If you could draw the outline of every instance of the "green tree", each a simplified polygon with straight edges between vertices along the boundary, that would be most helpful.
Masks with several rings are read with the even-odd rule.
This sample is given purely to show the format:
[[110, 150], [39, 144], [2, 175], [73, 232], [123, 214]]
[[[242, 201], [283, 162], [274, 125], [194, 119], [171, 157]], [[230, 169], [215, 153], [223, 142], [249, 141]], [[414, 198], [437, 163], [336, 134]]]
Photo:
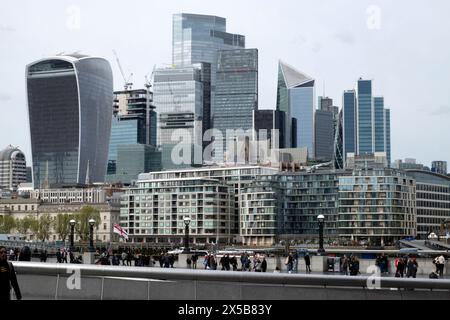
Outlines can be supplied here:
[[37, 240], [38, 236], [40, 227], [39, 225], [39, 221], [36, 217], [30, 216], [28, 216], [29, 220], [29, 228], [33, 234], [36, 238]]
[[98, 227], [101, 221], [100, 211], [91, 206], [85, 206], [75, 215], [74, 219], [78, 222], [75, 227], [76, 231], [79, 235], [82, 241], [89, 241], [89, 220], [94, 218], [95, 222], [94, 227]]
[[44, 214], [39, 218], [38, 223], [38, 227], [37, 238], [43, 242], [49, 239], [49, 237], [52, 225], [53, 225], [53, 221], [52, 217], [48, 214]]
[[62, 241], [65, 241], [67, 237], [70, 233], [70, 226], [69, 222], [73, 217], [73, 215], [69, 214], [58, 214], [55, 218], [53, 224], [54, 229], [57, 234], [59, 234]]
[[6, 215], [4, 216], [0, 216], [0, 233], [7, 234], [11, 232], [11, 230], [15, 228], [15, 220], [12, 216]]
[[16, 219], [16, 228], [19, 234], [24, 235], [26, 235], [29, 229], [30, 231], [32, 222], [35, 218], [31, 216], [28, 216], [22, 219]]

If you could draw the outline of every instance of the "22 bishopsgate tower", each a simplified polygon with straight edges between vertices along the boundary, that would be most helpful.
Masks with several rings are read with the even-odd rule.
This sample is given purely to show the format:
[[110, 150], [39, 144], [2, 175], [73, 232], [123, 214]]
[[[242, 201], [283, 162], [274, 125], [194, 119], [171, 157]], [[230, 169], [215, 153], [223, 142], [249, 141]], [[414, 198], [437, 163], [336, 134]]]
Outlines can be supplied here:
[[76, 54], [68, 54], [43, 59], [29, 64], [26, 68], [29, 119], [31, 138], [31, 144], [33, 163], [33, 179], [35, 188], [52, 187], [85, 183], [87, 180], [104, 182], [107, 167], [108, 147], [111, 127], [113, 92], [113, 79], [110, 65], [105, 59]]

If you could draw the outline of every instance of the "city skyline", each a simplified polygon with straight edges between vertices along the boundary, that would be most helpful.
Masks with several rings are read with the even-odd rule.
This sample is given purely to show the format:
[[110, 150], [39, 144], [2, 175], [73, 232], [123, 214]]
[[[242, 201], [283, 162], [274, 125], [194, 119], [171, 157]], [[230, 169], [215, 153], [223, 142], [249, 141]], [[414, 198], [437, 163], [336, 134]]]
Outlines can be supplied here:
[[[339, 5], [328, 1], [312, 5], [305, 2], [286, 1], [284, 6], [277, 7], [269, 2], [245, 2], [238, 13], [233, 7], [204, 1], [176, 2], [154, 7], [147, 3], [149, 9], [141, 12], [117, 6], [104, 7], [102, 2], [93, 4], [83, 1], [56, 3], [45, 1], [38, 5], [28, 1], [20, 16], [9, 3], [0, 15], [0, 36], [3, 40], [0, 52], [0, 69], [3, 75], [0, 79], [0, 104], [6, 115], [0, 121], [1, 146], [12, 144], [23, 150], [30, 165], [31, 155], [30, 140], [27, 118], [24, 73], [25, 65], [40, 58], [62, 52], [78, 51], [82, 53], [106, 58], [113, 67], [115, 90], [121, 88], [124, 84], [111, 49], [116, 49], [126, 72], [134, 72], [135, 89], [143, 87], [144, 76], [151, 73], [153, 66], [171, 62], [172, 15], [183, 12], [216, 15], [227, 19], [228, 32], [246, 35], [246, 47], [258, 49], [260, 54], [259, 81], [260, 109], [274, 109], [276, 104], [277, 63], [280, 58], [317, 79], [317, 96], [322, 94], [325, 81], [325, 95], [334, 99], [336, 105], [342, 107], [342, 91], [353, 88], [357, 78], [374, 79], [375, 95], [384, 95], [385, 107], [391, 109], [392, 127], [392, 160], [411, 157], [428, 166], [435, 160], [450, 161], [450, 152], [442, 148], [450, 132], [445, 123], [450, 116], [449, 93], [445, 86], [450, 80], [450, 70], [447, 60], [450, 53], [450, 46], [440, 41], [445, 35], [445, 13], [450, 6], [444, 1], [438, 2], [432, 7], [414, 2], [399, 1], [395, 4], [384, 1], [353, 3], [345, 1]], [[139, 46], [128, 35], [137, 30], [150, 30], [149, 42]], [[245, 19], [251, 12], [252, 24]], [[16, 130], [17, 123], [22, 123], [22, 129]], [[276, 23], [264, 24], [268, 19]], [[102, 16], [96, 16], [102, 8]]]

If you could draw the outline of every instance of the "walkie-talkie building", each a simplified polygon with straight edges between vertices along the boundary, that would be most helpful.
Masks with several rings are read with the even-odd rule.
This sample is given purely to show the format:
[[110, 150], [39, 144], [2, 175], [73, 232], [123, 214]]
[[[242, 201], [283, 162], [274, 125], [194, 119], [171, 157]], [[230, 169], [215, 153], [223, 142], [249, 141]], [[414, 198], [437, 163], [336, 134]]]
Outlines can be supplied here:
[[113, 91], [113, 79], [110, 64], [105, 59], [76, 54], [68, 54], [42, 59], [27, 65], [26, 69], [29, 118], [33, 164], [33, 179], [35, 188], [48, 187], [84, 183], [87, 181], [100, 182], [104, 181], [106, 173], [112, 113]]

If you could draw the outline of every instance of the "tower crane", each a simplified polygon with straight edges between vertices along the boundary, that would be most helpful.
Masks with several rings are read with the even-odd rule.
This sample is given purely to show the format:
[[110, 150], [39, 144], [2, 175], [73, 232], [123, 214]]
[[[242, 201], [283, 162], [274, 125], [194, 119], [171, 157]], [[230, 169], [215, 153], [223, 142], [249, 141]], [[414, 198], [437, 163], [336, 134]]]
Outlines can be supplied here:
[[128, 80], [126, 77], [122, 67], [118, 56], [115, 50], [113, 50], [114, 55], [115, 55], [118, 66], [124, 81], [124, 87], [125, 91], [131, 90], [133, 85], [133, 84], [131, 81], [133, 74], [134, 73], [130, 73]]

